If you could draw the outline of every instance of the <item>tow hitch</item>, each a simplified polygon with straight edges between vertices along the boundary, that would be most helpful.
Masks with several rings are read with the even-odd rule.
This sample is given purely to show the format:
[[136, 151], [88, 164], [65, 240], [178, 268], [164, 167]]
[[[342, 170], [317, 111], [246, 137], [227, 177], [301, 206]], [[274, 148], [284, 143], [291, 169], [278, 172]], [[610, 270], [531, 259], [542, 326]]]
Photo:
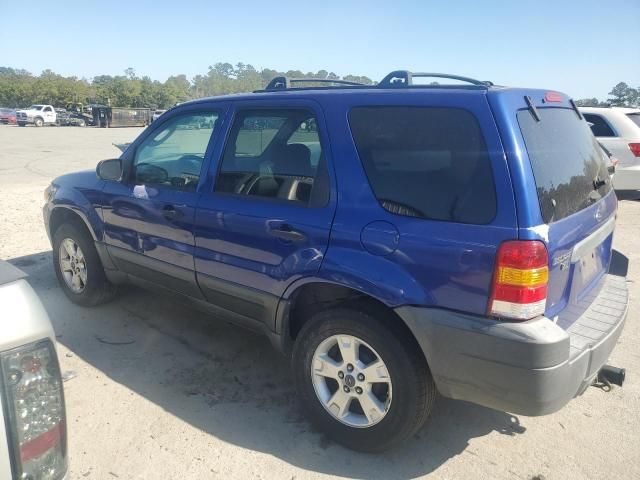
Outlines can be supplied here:
[[610, 391], [612, 384], [622, 387], [625, 379], [626, 374], [626, 370], [623, 368], [619, 368], [608, 365], [604, 365], [598, 373], [595, 381], [593, 385], [601, 388], [606, 391]]

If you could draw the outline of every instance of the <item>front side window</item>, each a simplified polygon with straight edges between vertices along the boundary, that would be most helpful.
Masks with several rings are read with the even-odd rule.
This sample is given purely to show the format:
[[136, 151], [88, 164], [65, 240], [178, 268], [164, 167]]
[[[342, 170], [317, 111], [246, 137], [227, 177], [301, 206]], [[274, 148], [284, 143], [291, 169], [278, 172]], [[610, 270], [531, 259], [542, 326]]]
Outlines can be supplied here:
[[383, 209], [395, 214], [436, 220], [476, 224], [490, 223], [496, 215], [496, 196], [492, 169], [488, 152], [477, 120], [473, 114], [465, 110], [452, 108], [390, 106], [354, 108], [349, 115], [349, 122], [358, 153], [374, 193]]
[[221, 163], [216, 182], [216, 192], [246, 196], [260, 197], [267, 199], [288, 202], [305, 206], [321, 206], [325, 204], [328, 196], [328, 180], [315, 115], [307, 109], [242, 110], [236, 115]]
[[136, 183], [168, 186], [179, 189], [194, 190], [198, 183], [206, 150], [218, 119], [218, 112], [200, 112], [187, 114], [175, 117], [163, 124], [161, 128], [155, 131], [142, 142], [136, 151], [133, 168], [133, 177]]

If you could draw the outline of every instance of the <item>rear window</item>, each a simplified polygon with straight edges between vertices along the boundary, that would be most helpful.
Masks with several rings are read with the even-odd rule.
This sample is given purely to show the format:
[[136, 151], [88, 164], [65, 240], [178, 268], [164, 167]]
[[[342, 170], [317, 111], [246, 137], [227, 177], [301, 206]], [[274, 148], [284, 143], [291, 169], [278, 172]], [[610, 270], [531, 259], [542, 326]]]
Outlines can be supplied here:
[[640, 113], [630, 113], [632, 114], [628, 114], [628, 116], [634, 123], [640, 127]]
[[611, 190], [609, 175], [603, 154], [587, 123], [579, 119], [574, 110], [557, 108], [542, 108], [538, 110], [540, 121], [536, 121], [529, 110], [521, 110], [516, 114], [525, 142], [535, 179], [541, 212], [545, 223], [551, 223], [578, 212], [604, 196]]
[[616, 135], [613, 130], [606, 121], [601, 115], [591, 114], [583, 114], [585, 119], [590, 125], [591, 129], [593, 133], [596, 137], [615, 137]]
[[373, 191], [382, 207], [394, 214], [461, 223], [484, 224], [491, 222], [496, 215], [496, 196], [492, 170], [488, 153], [479, 125], [473, 114], [463, 109], [445, 108], [392, 106], [388, 107], [356, 107], [349, 113], [349, 122], [358, 153]]

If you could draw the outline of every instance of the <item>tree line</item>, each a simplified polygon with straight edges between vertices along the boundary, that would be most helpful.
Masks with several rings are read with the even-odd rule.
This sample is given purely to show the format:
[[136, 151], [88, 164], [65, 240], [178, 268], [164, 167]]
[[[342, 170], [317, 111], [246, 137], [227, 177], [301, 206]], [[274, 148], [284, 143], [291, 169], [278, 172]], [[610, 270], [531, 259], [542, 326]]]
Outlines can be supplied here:
[[[73, 76], [65, 77], [47, 69], [37, 76], [25, 70], [6, 67], [0, 67], [0, 107], [23, 107], [33, 104], [43, 103], [63, 107], [70, 103], [94, 103], [128, 107], [169, 108], [177, 103], [196, 98], [234, 93], [248, 92], [263, 88], [276, 76], [316, 79], [340, 79], [335, 73], [324, 70], [305, 73], [299, 70], [291, 70], [284, 72], [268, 69], [258, 70], [250, 64], [239, 63], [235, 65], [228, 63], [217, 63], [209, 68], [206, 74], [197, 75], [191, 80], [184, 74], [169, 77], [164, 83], [146, 76], [139, 77], [133, 68], [126, 69], [123, 76], [99, 75], [90, 80]], [[374, 84], [372, 80], [365, 76], [347, 75], [341, 79], [367, 84]]]
[[636, 88], [630, 87], [626, 82], [618, 82], [608, 94], [609, 98], [603, 101], [596, 98], [577, 99], [575, 103], [579, 106], [611, 106], [634, 107], [640, 107], [640, 87]]
[[[322, 70], [314, 73], [291, 70], [284, 72], [266, 68], [259, 70], [249, 64], [239, 63], [235, 65], [220, 62], [208, 67], [207, 73], [198, 75], [191, 79], [183, 74], [171, 76], [164, 83], [146, 76], [138, 76], [133, 68], [126, 69], [123, 75], [99, 75], [90, 80], [73, 76], [65, 77], [47, 69], [37, 76], [25, 70], [0, 66], [0, 107], [25, 107], [32, 104], [44, 103], [64, 108], [68, 103], [95, 103], [129, 107], [170, 108], [177, 103], [196, 98], [234, 93], [248, 92], [263, 88], [276, 76], [316, 79], [341, 79], [335, 73]], [[581, 106], [640, 106], [640, 87], [634, 88], [621, 81], [612, 88], [608, 98], [602, 101], [596, 98], [579, 99], [575, 102]], [[371, 85], [376, 83], [366, 76], [346, 75], [342, 79]]]

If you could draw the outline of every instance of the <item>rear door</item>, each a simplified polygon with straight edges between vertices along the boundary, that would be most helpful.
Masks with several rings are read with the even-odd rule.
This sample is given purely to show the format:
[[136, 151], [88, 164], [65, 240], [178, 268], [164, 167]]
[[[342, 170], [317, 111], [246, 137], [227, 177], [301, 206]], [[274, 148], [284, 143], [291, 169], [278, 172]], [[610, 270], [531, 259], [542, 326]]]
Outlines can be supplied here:
[[195, 237], [196, 245], [195, 265], [199, 284], [207, 300], [235, 315], [238, 321], [257, 322], [273, 328], [277, 303], [287, 286], [295, 279], [317, 273], [326, 252], [336, 201], [332, 193], [329, 171], [329, 150], [321, 110], [314, 101], [257, 101], [237, 102], [220, 160], [211, 191], [203, 193], [196, 215]]
[[617, 201], [612, 189], [605, 158], [586, 121], [579, 117], [575, 110], [561, 106], [519, 110], [516, 115], [526, 150], [535, 187], [540, 216], [540, 225], [521, 229], [521, 236], [539, 235], [546, 241], [550, 259], [549, 282], [546, 310], [546, 315], [550, 318], [558, 317], [558, 324], [566, 328], [578, 318], [589, 305], [590, 294], [595, 294], [609, 267]]

